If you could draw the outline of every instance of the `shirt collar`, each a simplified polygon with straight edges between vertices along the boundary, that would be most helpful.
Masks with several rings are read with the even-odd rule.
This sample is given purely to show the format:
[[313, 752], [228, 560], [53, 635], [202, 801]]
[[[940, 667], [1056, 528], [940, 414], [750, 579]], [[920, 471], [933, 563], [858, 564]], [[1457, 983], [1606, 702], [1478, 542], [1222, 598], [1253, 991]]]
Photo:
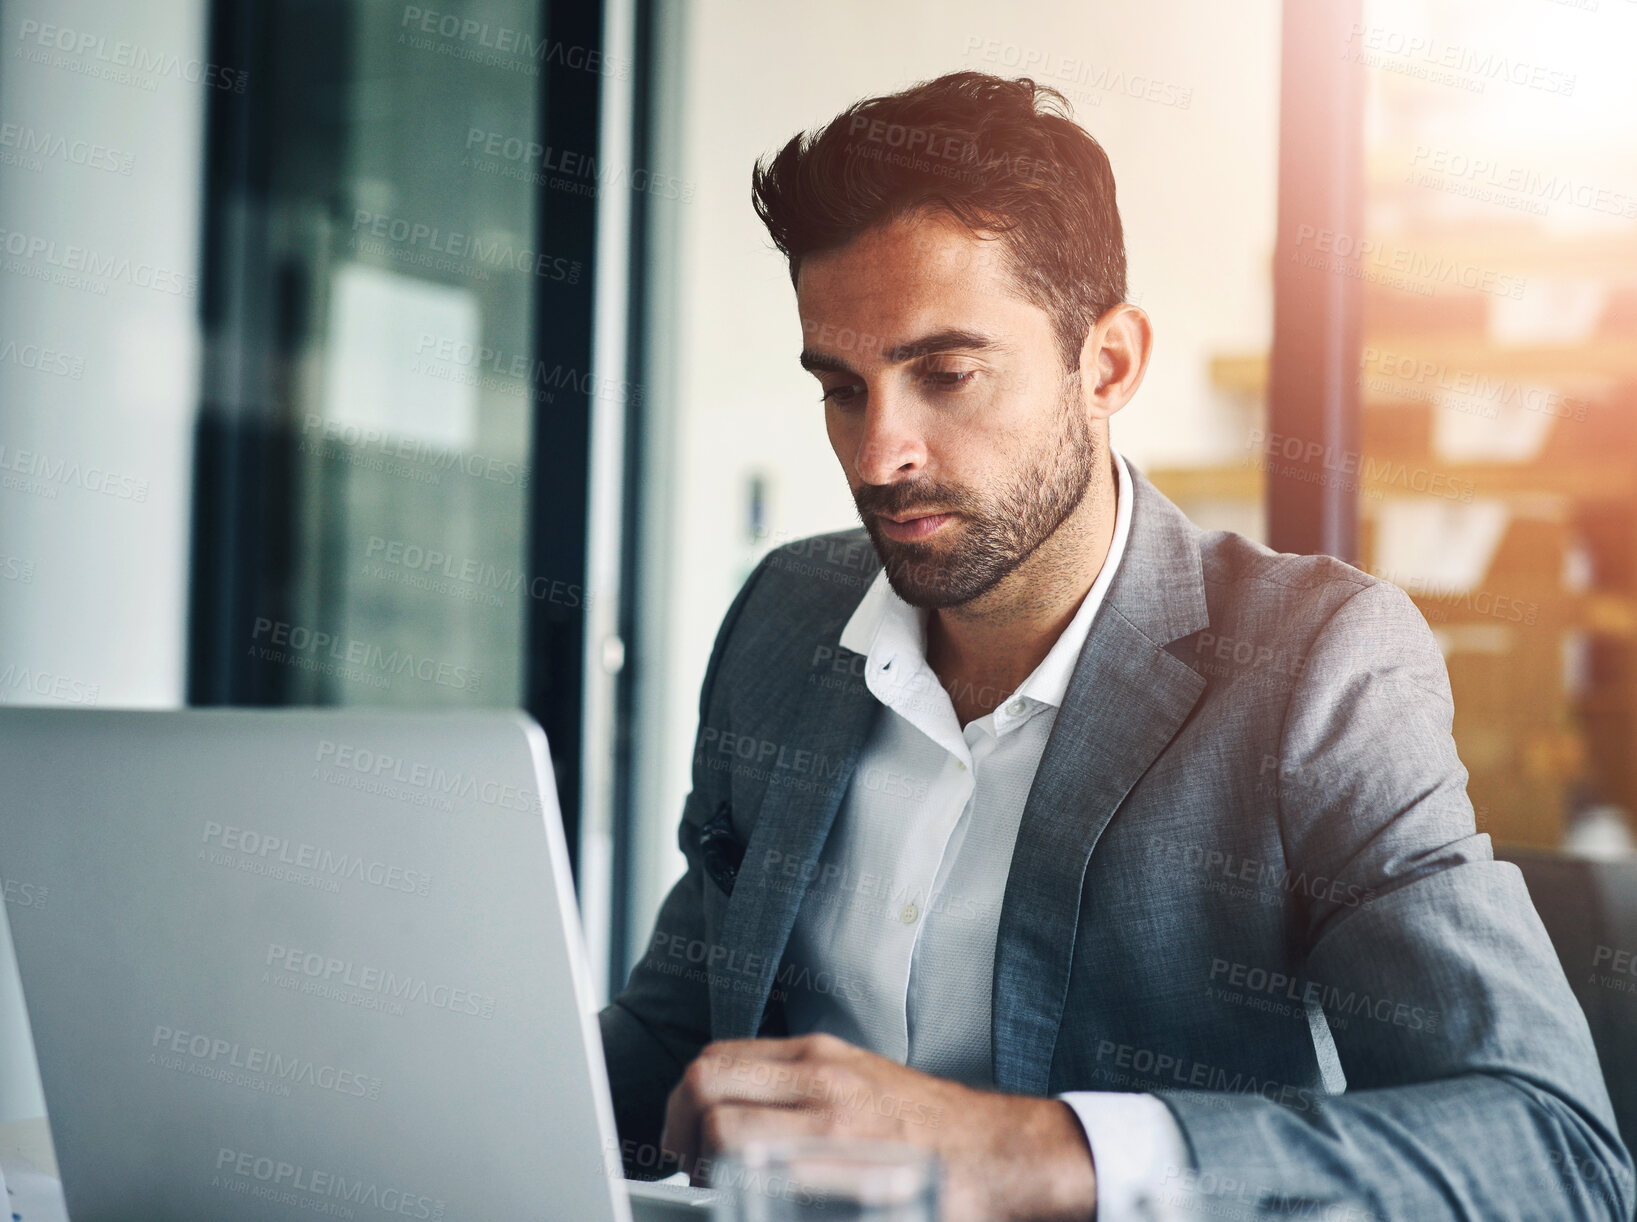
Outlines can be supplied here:
[[[1116, 514], [1110, 550], [1094, 582], [1074, 616], [1046, 656], [1012, 696], [1060, 708], [1093, 621], [1120, 564], [1130, 532], [1133, 495], [1131, 479], [1124, 458], [1111, 448], [1116, 475]], [[839, 637], [841, 646], [866, 657], [866, 681], [873, 688], [877, 672], [900, 657], [906, 670], [925, 662], [928, 611], [910, 606], [891, 588], [884, 569], [878, 573]]]

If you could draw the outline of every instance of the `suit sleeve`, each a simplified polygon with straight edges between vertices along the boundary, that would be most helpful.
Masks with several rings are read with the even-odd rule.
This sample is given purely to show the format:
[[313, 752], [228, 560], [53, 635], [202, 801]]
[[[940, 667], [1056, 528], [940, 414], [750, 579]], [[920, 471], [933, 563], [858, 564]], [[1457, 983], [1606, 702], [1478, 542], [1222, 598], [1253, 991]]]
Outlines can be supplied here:
[[721, 696], [714, 689], [722, 657], [766, 561], [746, 581], [720, 626], [701, 690], [699, 729], [696, 734], [691, 792], [685, 800], [677, 838], [687, 869], [662, 904], [645, 954], [633, 969], [626, 986], [598, 1016], [623, 1158], [628, 1176], [650, 1179], [675, 1169], [661, 1164], [658, 1143], [668, 1097], [687, 1065], [710, 1038], [710, 1006], [708, 986], [701, 974], [688, 972], [689, 956], [667, 953], [673, 948], [686, 949], [705, 940], [702, 888], [716, 885], [705, 876], [697, 832], [715, 808], [723, 782], [702, 765], [698, 739]]
[[1635, 1209], [1631, 1160], [1620, 1140], [1588, 1027], [1515, 865], [1494, 862], [1487, 835], [1478, 835], [1451, 731], [1453, 707], [1444, 663], [1425, 621], [1402, 591], [1386, 583], [1367, 586], [1344, 602], [1318, 633], [1294, 684], [1281, 731], [1279, 813], [1289, 869], [1342, 883], [1315, 892], [1352, 901], [1306, 899], [1292, 919], [1307, 960], [1300, 987], [1321, 1047], [1327, 1029], [1345, 1076], [1345, 1090], [1299, 1110], [1262, 1097], [1158, 1092], [1179, 1119], [1194, 1165], [1170, 1170], [1169, 1193], [1212, 1215], [1250, 1219], [1302, 1217], [1396, 1220], [1604, 1219], [1629, 1222]]

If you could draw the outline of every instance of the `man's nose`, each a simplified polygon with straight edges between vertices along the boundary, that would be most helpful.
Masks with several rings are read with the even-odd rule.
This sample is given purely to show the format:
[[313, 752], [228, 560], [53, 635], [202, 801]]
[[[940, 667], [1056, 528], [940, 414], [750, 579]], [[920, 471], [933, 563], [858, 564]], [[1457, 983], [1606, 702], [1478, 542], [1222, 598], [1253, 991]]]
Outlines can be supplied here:
[[874, 395], [865, 410], [864, 427], [855, 457], [855, 466], [859, 478], [867, 484], [886, 485], [900, 481], [919, 472], [926, 461], [925, 445], [911, 413], [884, 396]]

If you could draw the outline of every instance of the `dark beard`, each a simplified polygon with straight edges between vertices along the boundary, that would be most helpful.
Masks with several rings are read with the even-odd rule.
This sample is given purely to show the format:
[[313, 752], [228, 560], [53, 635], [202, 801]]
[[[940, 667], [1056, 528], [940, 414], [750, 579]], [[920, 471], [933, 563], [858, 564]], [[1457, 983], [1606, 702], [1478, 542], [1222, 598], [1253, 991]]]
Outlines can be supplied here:
[[[988, 592], [1014, 571], [1079, 508], [1095, 470], [1098, 447], [1079, 405], [1069, 403], [1065, 394], [1063, 426], [1056, 441], [992, 501], [958, 487], [919, 482], [882, 486], [866, 485], [855, 494], [855, 503], [894, 590], [906, 603], [919, 608], [938, 609], [965, 604]], [[879, 530], [878, 516], [901, 516], [923, 506], [959, 515], [954, 542], [903, 543], [888, 538]]]

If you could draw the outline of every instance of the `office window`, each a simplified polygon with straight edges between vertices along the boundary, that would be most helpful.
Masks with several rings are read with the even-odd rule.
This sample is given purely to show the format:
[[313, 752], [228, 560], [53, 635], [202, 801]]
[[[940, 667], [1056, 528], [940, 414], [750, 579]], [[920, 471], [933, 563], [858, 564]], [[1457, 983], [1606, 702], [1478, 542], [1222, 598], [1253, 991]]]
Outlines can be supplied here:
[[242, 696], [259, 702], [449, 707], [521, 704], [525, 685], [526, 538], [533, 412], [553, 398], [535, 370], [533, 330], [542, 299], [585, 309], [590, 278], [585, 263], [540, 242], [537, 181], [542, 64], [527, 52], [544, 41], [541, 6], [523, 1], [445, 6], [429, 19], [417, 6], [284, 2], [267, 6], [217, 5], [218, 38], [240, 42], [255, 59], [258, 92], [216, 102], [212, 144], [245, 160], [214, 165], [206, 409], [263, 437], [271, 519], [261, 537], [240, 538], [238, 546], [258, 550], [263, 574], [226, 641], [246, 659]]
[[[302, 376], [292, 387], [303, 495], [298, 506], [294, 577], [298, 618], [370, 650], [371, 662], [296, 676], [295, 687], [313, 702], [412, 705], [518, 705], [522, 699], [524, 550], [532, 407], [552, 394], [531, 375], [533, 305], [538, 294], [583, 298], [588, 288], [583, 262], [537, 249], [534, 187], [521, 156], [539, 141], [535, 76], [495, 71], [434, 25], [431, 33], [402, 6], [356, 5], [352, 43], [333, 93], [340, 141], [328, 180], [288, 199], [292, 229], [303, 236], [295, 310], [304, 320]], [[486, 24], [540, 39], [536, 5], [478, 5]], [[412, 668], [378, 675], [374, 652], [413, 659]]]
[[[1359, 73], [1364, 94], [1363, 211], [1356, 233], [1314, 223], [1294, 235], [1291, 256], [1355, 283], [1363, 299], [1357, 444], [1330, 445], [1315, 426], [1302, 435], [1255, 432], [1237, 469], [1208, 466], [1161, 472], [1161, 484], [1188, 508], [1190, 491], [1218, 494], [1247, 508], [1264, 500], [1267, 472], [1301, 467], [1348, 490], [1358, 503], [1357, 552], [1348, 558], [1409, 591], [1444, 650], [1455, 700], [1455, 731], [1480, 829], [1504, 843], [1629, 853], [1631, 811], [1637, 808], [1637, 671], [1632, 654], [1637, 584], [1637, 487], [1631, 419], [1637, 374], [1631, 355], [1637, 308], [1637, 89], [1620, 56], [1637, 32], [1637, 8], [1625, 3], [1516, 1], [1477, 9], [1453, 0], [1369, 0], [1327, 53], [1336, 71]], [[1268, 393], [1269, 349], [1259, 345], [1217, 352], [1210, 375], [1217, 392], [1255, 403]]]
[[1637, 807], [1637, 672], [1632, 646], [1637, 617], [1637, 485], [1632, 425], [1637, 375], [1637, 90], [1625, 53], [1637, 36], [1637, 7], [1627, 3], [1512, 3], [1476, 8], [1448, 1], [1371, 0], [1349, 55], [1368, 88], [1364, 351], [1360, 368], [1362, 565], [1406, 588], [1426, 616], [1445, 654], [1455, 698], [1455, 733], [1481, 829], [1508, 843], [1616, 852], [1630, 846], [1629, 812]]
[[[216, 0], [211, 7], [210, 58], [241, 67], [253, 87], [209, 96], [201, 306], [205, 354], [195, 463], [188, 694], [190, 704], [391, 706], [436, 709], [522, 707], [547, 730], [568, 842], [595, 859], [587, 917], [594, 936], [605, 920], [613, 666], [587, 673], [585, 644], [592, 614], [615, 623], [622, 413], [628, 408], [617, 314], [593, 363], [593, 288], [600, 217], [624, 212], [634, 172], [623, 156], [604, 156], [603, 97], [631, 88], [632, 62], [604, 48], [602, 5], [547, 5], [534, 0], [458, 0], [432, 7], [367, 0]], [[593, 447], [604, 453], [593, 498]], [[617, 637], [597, 656], [618, 659]]]

